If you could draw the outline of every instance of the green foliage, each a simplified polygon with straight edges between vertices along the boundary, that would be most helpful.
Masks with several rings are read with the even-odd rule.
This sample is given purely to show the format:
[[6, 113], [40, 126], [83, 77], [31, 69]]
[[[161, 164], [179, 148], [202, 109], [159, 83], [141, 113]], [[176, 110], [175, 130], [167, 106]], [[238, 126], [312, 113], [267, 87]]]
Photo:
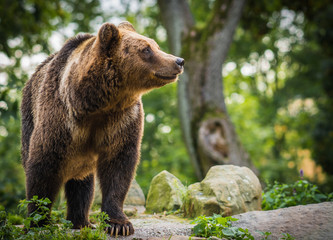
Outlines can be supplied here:
[[[302, 4], [296, 2], [274, 1], [248, 1], [239, 27], [229, 53], [229, 58], [225, 66], [234, 64], [234, 69], [223, 72], [227, 106], [229, 113], [236, 127], [237, 132], [243, 144], [261, 173], [261, 178], [271, 182], [276, 179], [282, 182], [296, 180], [296, 173], [305, 157], [313, 159], [323, 167], [323, 171], [332, 175], [332, 121], [332, 80], [332, 45], [327, 43], [331, 40], [333, 5], [326, 0]], [[333, 191], [332, 186], [329, 182], [331, 177], [326, 175], [326, 191]], [[300, 153], [305, 149], [310, 153], [306, 157]], [[315, 182], [319, 176], [311, 176]]]
[[18, 215], [9, 213], [8, 216], [8, 222], [11, 224], [15, 225], [19, 225], [23, 224], [24, 219], [23, 218], [23, 217]]
[[191, 222], [192, 224], [196, 224], [193, 229], [194, 236], [209, 238], [214, 236], [219, 238], [232, 239], [237, 239], [235, 240], [244, 239], [254, 239], [254, 237], [249, 233], [248, 229], [244, 229], [235, 227], [232, 227], [232, 221], [237, 221], [237, 219], [230, 217], [223, 217], [219, 215], [214, 214], [212, 217], [200, 216]]
[[[37, 0], [23, 1], [14, 1], [0, 0], [0, 13], [2, 21], [0, 27], [0, 52], [4, 52], [8, 56], [12, 56], [16, 50], [22, 47], [26, 50], [31, 51], [34, 46], [38, 44], [45, 50], [49, 49], [48, 39], [53, 31], [65, 26], [70, 22], [75, 23], [76, 27], [78, 31], [86, 31], [90, 30], [90, 21], [95, 17], [101, 14], [101, 11], [98, 0], [87, 1], [75, 0], [64, 0], [42, 1]], [[12, 39], [22, 44], [18, 48], [13, 46]]]
[[269, 185], [266, 190], [263, 194], [262, 207], [263, 210], [270, 210], [282, 208], [299, 205], [304, 205], [314, 203], [318, 203], [328, 201], [333, 201], [333, 193], [328, 194], [324, 194], [319, 190], [317, 186], [311, 183], [306, 180], [299, 180], [291, 184], [281, 184], [276, 181], [273, 185]]
[[[195, 219], [190, 223], [196, 224], [193, 229], [193, 235], [198, 237], [202, 237], [212, 239], [212, 237], [216, 237], [222, 239], [227, 239], [240, 240], [245, 239], [254, 240], [253, 236], [246, 227], [245, 229], [232, 226], [232, 222], [239, 220], [231, 217], [223, 217], [220, 215], [214, 214], [213, 216], [209, 217], [204, 216], [200, 216]], [[283, 235], [278, 239], [290, 240], [295, 240], [290, 234], [286, 233], [281, 233]], [[271, 232], [258, 232], [263, 237], [260, 239], [270, 239]]]
[[38, 196], [32, 196], [34, 197], [30, 200], [21, 200], [19, 206], [20, 209], [23, 210], [27, 208], [28, 204], [34, 204], [37, 208], [34, 212], [30, 214], [26, 220], [25, 219], [24, 224], [26, 229], [30, 229], [30, 225], [33, 224], [37, 226], [38, 226], [40, 222], [47, 220], [48, 220], [48, 215], [50, 214], [50, 210], [48, 206], [50, 205], [51, 201], [47, 198], [38, 199]]
[[[18, 227], [14, 225], [22, 222], [13, 222], [13, 215], [8, 214], [4, 211], [0, 211], [0, 240], [22, 239], [27, 240], [36, 240], [40, 239], [51, 240], [61, 239], [80, 240], [101, 240], [108, 239], [108, 235], [106, 234], [105, 229], [108, 225], [106, 222], [109, 218], [105, 212], [101, 213], [94, 217], [96, 223], [96, 229], [84, 228], [79, 231], [71, 231], [72, 223], [62, 218], [58, 218], [53, 216], [49, 217], [50, 210], [47, 206], [50, 204], [50, 200], [46, 198], [44, 199], [39, 199], [35, 195], [32, 200], [22, 200], [19, 206], [21, 208], [26, 208], [27, 204], [33, 203], [39, 208], [26, 219], [23, 220], [24, 228]], [[30, 227], [32, 223], [38, 226], [40, 222], [47, 219], [49, 224], [41, 227]], [[16, 215], [16, 219], [20, 219], [20, 217]]]

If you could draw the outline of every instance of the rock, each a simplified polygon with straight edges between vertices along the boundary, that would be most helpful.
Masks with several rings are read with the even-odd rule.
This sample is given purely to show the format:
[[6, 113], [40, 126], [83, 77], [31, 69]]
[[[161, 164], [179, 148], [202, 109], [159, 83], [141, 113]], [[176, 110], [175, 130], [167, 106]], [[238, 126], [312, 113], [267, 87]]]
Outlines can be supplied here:
[[262, 189], [259, 181], [255, 174], [247, 167], [241, 167], [230, 165], [219, 165], [211, 168], [208, 172], [206, 176], [201, 182], [190, 185], [188, 191], [186, 202], [184, 205], [184, 211], [187, 216], [192, 217], [203, 215], [210, 216], [215, 213], [225, 216], [229, 216], [250, 211], [261, 210], [261, 199]]
[[[133, 180], [127, 195], [124, 203], [125, 205], [144, 206], [145, 202], [145, 197], [141, 188], [134, 178]], [[102, 195], [100, 189], [99, 184], [97, 181], [95, 188], [95, 194], [94, 203], [100, 205], [101, 205], [102, 201]]]
[[138, 209], [136, 207], [132, 206], [124, 206], [123, 210], [126, 216], [129, 217], [134, 217], [138, 215]]
[[177, 210], [182, 206], [183, 202], [183, 197], [185, 196], [186, 190], [180, 180], [170, 173], [164, 170], [153, 178], [150, 186], [147, 198], [146, 207], [146, 212], [159, 212]]
[[128, 193], [124, 203], [124, 205], [133, 205], [138, 206], [136, 205], [143, 206], [145, 205], [145, 197], [143, 192], [140, 186], [136, 181], [135, 178], [132, 182], [131, 186]]
[[309, 240], [320, 240], [333, 239], [333, 202], [324, 202], [324, 203], [304, 205], [267, 211], [255, 211], [232, 216], [240, 220], [235, 222], [234, 221], [233, 226], [244, 228], [248, 228], [256, 240], [257, 239], [261, 239], [261, 235], [256, 231], [269, 232], [273, 233], [269, 237], [270, 240], [278, 239], [282, 237], [281, 233], [287, 233], [296, 239]]

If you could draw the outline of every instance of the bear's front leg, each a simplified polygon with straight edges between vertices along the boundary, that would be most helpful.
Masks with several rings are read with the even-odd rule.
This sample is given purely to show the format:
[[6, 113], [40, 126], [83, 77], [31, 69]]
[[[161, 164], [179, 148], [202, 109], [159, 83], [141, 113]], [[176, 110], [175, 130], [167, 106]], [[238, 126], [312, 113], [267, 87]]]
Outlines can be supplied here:
[[111, 226], [107, 230], [108, 233], [115, 236], [120, 235], [128, 236], [134, 233], [134, 228], [123, 211], [123, 204], [133, 178], [139, 156], [138, 139], [135, 139], [124, 146], [116, 155], [116, 156], [110, 159], [108, 154], [101, 154], [98, 164], [98, 177], [99, 177], [102, 194], [102, 206], [101, 211], [107, 213], [110, 219], [107, 223]]

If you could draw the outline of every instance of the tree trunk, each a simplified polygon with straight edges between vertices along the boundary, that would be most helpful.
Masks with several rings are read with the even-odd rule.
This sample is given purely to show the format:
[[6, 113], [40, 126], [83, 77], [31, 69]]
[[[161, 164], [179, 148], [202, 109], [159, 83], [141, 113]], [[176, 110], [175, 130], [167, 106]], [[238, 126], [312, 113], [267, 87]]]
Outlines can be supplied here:
[[170, 48], [172, 53], [185, 58], [185, 71], [178, 84], [178, 99], [183, 133], [188, 151], [194, 167], [198, 179], [202, 179], [211, 166], [221, 164], [230, 164], [249, 167], [257, 172], [251, 163], [248, 154], [246, 154], [237, 138], [237, 135], [228, 115], [224, 99], [222, 75], [222, 65], [226, 58], [245, 0], [234, 0], [228, 1], [216, 0], [214, 4], [212, 17], [208, 20], [205, 28], [199, 30], [195, 27], [195, 23], [186, 0], [158, 0], [163, 23], [167, 31]]

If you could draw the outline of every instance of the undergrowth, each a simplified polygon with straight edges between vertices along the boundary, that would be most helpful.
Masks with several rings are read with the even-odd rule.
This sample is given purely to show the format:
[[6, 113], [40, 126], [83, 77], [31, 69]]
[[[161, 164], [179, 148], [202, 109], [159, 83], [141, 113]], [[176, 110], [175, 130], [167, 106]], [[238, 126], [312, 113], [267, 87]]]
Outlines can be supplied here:
[[[107, 225], [105, 222], [108, 218], [107, 214], [103, 213], [94, 216], [96, 223], [96, 229], [86, 228], [81, 229], [80, 231], [72, 230], [72, 223], [64, 219], [64, 211], [53, 211], [51, 215], [49, 216], [50, 211], [48, 207], [50, 200], [46, 198], [44, 199], [39, 199], [35, 195], [32, 200], [22, 200], [19, 206], [20, 209], [25, 209], [29, 203], [33, 203], [39, 208], [24, 220], [20, 216], [8, 214], [4, 209], [0, 209], [0, 240], [12, 240], [16, 239], [29, 240], [40, 240], [38, 239], [49, 240], [63, 239], [74, 240], [102, 240], [107, 239], [107, 235], [105, 231]], [[47, 221], [48, 224], [41, 227], [30, 227], [33, 225], [38, 226], [41, 221]], [[23, 228], [15, 225], [23, 223]]]
[[262, 195], [262, 210], [271, 210], [293, 206], [310, 204], [315, 203], [319, 203], [327, 201], [333, 201], [333, 193], [325, 194], [320, 191], [316, 185], [311, 183], [306, 180], [302, 179], [290, 184], [281, 184], [276, 182], [272, 185], [268, 185], [265, 191]]

